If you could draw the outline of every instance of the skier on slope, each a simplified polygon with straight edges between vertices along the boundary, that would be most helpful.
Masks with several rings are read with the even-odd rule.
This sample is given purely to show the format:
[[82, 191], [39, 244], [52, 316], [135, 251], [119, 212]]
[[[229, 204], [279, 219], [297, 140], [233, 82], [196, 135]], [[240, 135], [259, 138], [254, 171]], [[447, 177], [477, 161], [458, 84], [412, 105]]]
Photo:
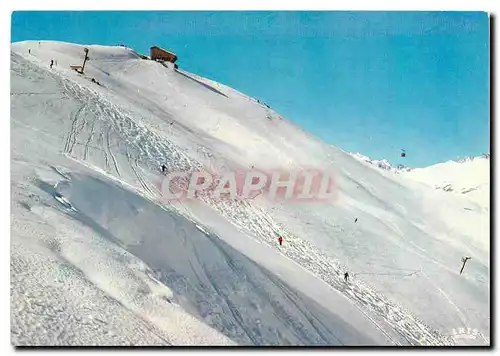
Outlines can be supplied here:
[[280, 245], [281, 246], [283, 242], [283, 239], [281, 235], [278, 237], [278, 241]]
[[345, 282], [348, 282], [349, 276], [348, 272], [345, 272], [344, 274], [344, 278]]
[[162, 169], [162, 173], [165, 174], [167, 169], [168, 168], [164, 165], [166, 164], [162, 164], [161, 169]]
[[51, 70], [54, 63], [54, 60], [51, 60], [50, 65]]

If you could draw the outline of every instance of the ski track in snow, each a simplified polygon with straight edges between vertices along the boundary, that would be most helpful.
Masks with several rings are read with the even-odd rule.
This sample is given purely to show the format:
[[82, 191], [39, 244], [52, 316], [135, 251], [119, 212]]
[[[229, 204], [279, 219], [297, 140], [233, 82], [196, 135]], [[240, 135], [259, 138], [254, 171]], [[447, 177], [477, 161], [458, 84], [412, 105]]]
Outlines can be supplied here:
[[433, 282], [431, 278], [429, 278], [425, 272], [421, 272], [424, 277], [433, 285], [453, 307], [457, 312], [462, 322], [464, 327], [466, 327], [466, 318], [460, 309], [453, 301], [448, 295], [445, 291], [444, 291], [437, 285]]

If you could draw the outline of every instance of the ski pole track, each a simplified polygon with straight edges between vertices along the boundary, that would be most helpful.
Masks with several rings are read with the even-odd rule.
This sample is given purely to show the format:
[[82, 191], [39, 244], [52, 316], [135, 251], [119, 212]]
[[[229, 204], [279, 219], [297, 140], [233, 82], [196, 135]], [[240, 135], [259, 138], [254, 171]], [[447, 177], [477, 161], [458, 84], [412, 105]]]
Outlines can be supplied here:
[[434, 282], [432, 280], [426, 273], [422, 272], [424, 276], [443, 296], [457, 312], [458, 317], [465, 328], [467, 326], [466, 323], [467, 318], [465, 316], [460, 309], [453, 301], [448, 295], [445, 291], [444, 291]]
[[106, 146], [110, 156], [113, 162], [114, 167], [119, 177], [121, 176], [118, 166], [115, 156], [114, 156], [110, 146], [110, 132], [109, 127], [106, 132], [107, 133], [106, 140]]
[[139, 173], [140, 168], [136, 159], [132, 165], [131, 166], [131, 167], [137, 178], [140, 184], [143, 188], [146, 193], [153, 199], [154, 199], [156, 195], [149, 187], [141, 173]]
[[68, 132], [65, 146], [64, 151], [65, 152], [69, 154], [71, 154], [76, 141], [76, 140], [78, 121], [81, 113], [84, 109], [86, 104], [82, 104], [76, 111], [72, 116], [72, 121], [69, 132]]
[[[92, 140], [95, 133], [95, 121], [93, 121], [92, 124], [91, 131], [87, 140], [85, 144], [84, 151], [84, 158], [82, 159], [86, 160], [88, 156], [88, 152], [90, 143]], [[75, 143], [76, 145], [76, 142]]]
[[[240, 343], [242, 341], [248, 341], [246, 340], [242, 340], [243, 336], [241, 334], [241, 330], [245, 337], [249, 339], [253, 345], [257, 345], [262, 344], [261, 340], [257, 340], [253, 337], [253, 333], [248, 329], [245, 322], [241, 318], [238, 313], [237, 308], [234, 307], [231, 302], [231, 299], [227, 297], [227, 293], [222, 290], [213, 282], [214, 280], [210, 274], [210, 271], [204, 270], [203, 272], [205, 279], [209, 285], [212, 290], [211, 293], [215, 293], [216, 296], [220, 297], [218, 304], [222, 304], [226, 306], [236, 324], [237, 327], [241, 328], [240, 335], [231, 335], [231, 339], [236, 340]], [[192, 248], [197, 261], [202, 261], [198, 253], [196, 248]], [[196, 269], [191, 266], [196, 275]], [[197, 279], [201, 281], [202, 280], [198, 275]], [[229, 258], [226, 262], [233, 261]], [[219, 249], [220, 252], [223, 249]]]
[[108, 153], [106, 149], [105, 148], [106, 146], [104, 142], [105, 138], [104, 132], [103, 132], [101, 128], [101, 131], [99, 135], [99, 142], [101, 146], [105, 161], [105, 166], [106, 170], [109, 170], [110, 166], [109, 167], [109, 162]]
[[[135, 159], [135, 165], [132, 169], [137, 177], [141, 185], [147, 192], [152, 193], [137, 169], [137, 160], [139, 159], [146, 164], [148, 169], [155, 166], [160, 162], [165, 162], [169, 169], [185, 168], [191, 166], [192, 162], [170, 142], [164, 138], [160, 138], [155, 134], [140, 126], [135, 123], [133, 118], [122, 112], [113, 104], [108, 102], [101, 96], [97, 96], [95, 92], [91, 92], [85, 88], [70, 83], [65, 85], [67, 89], [76, 99], [90, 103], [101, 112], [106, 119], [109, 119], [109, 126], [107, 130], [102, 129], [98, 140], [103, 148], [105, 163], [108, 170], [112, 161], [116, 173], [120, 176], [120, 170], [116, 159], [110, 147], [110, 137], [112, 129], [116, 133], [120, 135], [119, 140], [125, 140], [126, 143], [134, 147], [138, 153]], [[74, 123], [70, 132], [70, 138], [76, 136], [76, 130], [74, 127], [79, 115], [75, 115]], [[180, 158], [181, 167], [175, 164], [175, 158]], [[65, 150], [71, 152], [71, 144], [69, 148]]]
[[[307, 308], [304, 308], [303, 303], [300, 298], [297, 294], [293, 289], [288, 288], [281, 280], [273, 276], [267, 271], [262, 272], [281, 290], [285, 291], [285, 297], [291, 304], [295, 306], [300, 313], [308, 322], [320, 337], [322, 343], [327, 344], [328, 340], [328, 336], [324, 334], [324, 331], [329, 331], [329, 328], [319, 319], [313, 314], [309, 314], [307, 311]], [[332, 335], [337, 341], [339, 345], [343, 345], [341, 341], [333, 334]], [[299, 301], [301, 305], [299, 305]], [[315, 325], [320, 324], [317, 326]]]
[[[264, 210], [255, 207], [247, 201], [216, 200], [208, 196], [201, 196], [200, 200], [213, 208], [239, 229], [258, 238], [271, 247], [275, 248], [274, 238], [278, 232], [289, 242], [282, 250], [283, 255], [290, 259], [354, 301], [357, 306], [373, 313], [383, 320], [412, 345], [424, 344], [439, 345], [454, 345], [452, 340], [436, 331], [400, 307], [389, 301], [366, 285], [359, 279], [348, 284], [344, 283], [341, 265], [336, 261], [306, 241], [302, 240], [278, 225]], [[81, 85], [72, 80], [51, 72], [56, 77], [62, 82], [65, 89], [70, 95], [83, 103], [74, 116], [65, 146], [65, 152], [71, 153], [76, 142], [76, 137], [86, 124], [84, 118], [78, 127], [78, 121], [86, 106], [91, 104], [102, 112], [102, 120], [107, 120], [120, 140], [132, 147], [137, 154], [134, 158], [127, 149], [127, 158], [143, 190], [152, 198], [158, 198], [148, 186], [145, 179], [139, 172], [138, 159], [149, 169], [156, 170], [159, 161], [167, 166], [168, 171], [177, 170], [191, 171], [205, 169], [200, 163], [186, 154], [174, 143], [137, 123], [143, 121], [141, 115], [136, 115], [118, 107], [97, 92]], [[101, 131], [100, 135], [115, 166], [116, 173], [120, 175], [116, 159], [109, 149], [109, 128], [106, 135]], [[105, 149], [103, 149], [107, 166], [109, 169], [109, 159]]]

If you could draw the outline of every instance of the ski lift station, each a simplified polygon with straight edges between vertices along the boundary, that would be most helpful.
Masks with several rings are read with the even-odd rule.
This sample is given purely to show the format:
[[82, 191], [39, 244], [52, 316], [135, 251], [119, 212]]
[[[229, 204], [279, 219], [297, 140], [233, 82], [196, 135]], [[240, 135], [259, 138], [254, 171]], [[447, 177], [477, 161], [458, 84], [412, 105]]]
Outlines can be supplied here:
[[178, 58], [176, 54], [169, 51], [156, 46], [154, 46], [150, 48], [150, 56], [151, 60], [161, 61], [165, 61], [169, 62], [174, 63], [176, 62]]

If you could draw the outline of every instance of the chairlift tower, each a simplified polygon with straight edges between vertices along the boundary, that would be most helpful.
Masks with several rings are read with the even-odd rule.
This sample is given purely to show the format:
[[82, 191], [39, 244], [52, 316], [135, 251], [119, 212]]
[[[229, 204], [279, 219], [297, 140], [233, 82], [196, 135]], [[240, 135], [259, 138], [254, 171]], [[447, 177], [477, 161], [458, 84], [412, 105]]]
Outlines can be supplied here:
[[85, 54], [85, 56], [83, 64], [81, 69], [81, 73], [83, 74], [85, 65], [87, 60], [88, 60], [88, 52], [89, 52], [88, 48], [84, 48]]
[[76, 71], [77, 73], [82, 74], [84, 73], [84, 68], [87, 61], [89, 59], [88, 56], [89, 49], [84, 47], [85, 55], [84, 61], [82, 66], [72, 65], [70, 67], [71, 69]]
[[460, 271], [460, 275], [461, 275], [463, 271], [467, 261], [470, 259], [471, 259], [471, 257], [465, 256], [461, 258], [463, 259], [462, 260], [463, 264]]

